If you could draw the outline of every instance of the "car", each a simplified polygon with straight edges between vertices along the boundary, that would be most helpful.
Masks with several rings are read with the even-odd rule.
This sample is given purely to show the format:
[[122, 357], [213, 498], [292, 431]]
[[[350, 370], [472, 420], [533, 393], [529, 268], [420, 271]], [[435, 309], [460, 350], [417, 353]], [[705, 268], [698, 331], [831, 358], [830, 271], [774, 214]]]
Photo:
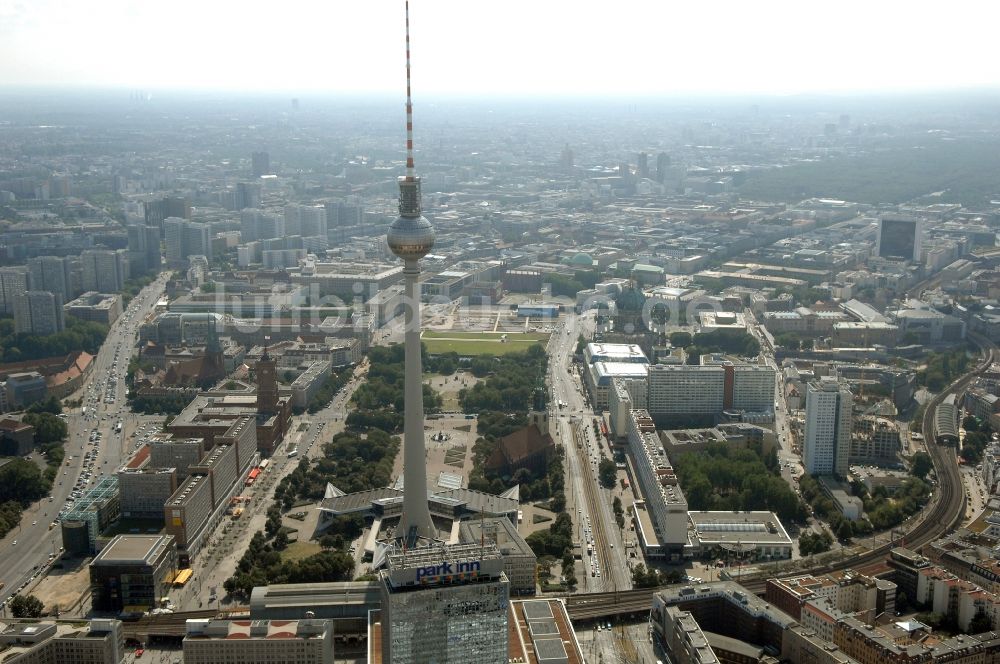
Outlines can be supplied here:
[[13, 540], [12, 545], [16, 546], [17, 544], [17, 540]]
[[32, 523], [32, 526], [36, 526], [38, 522], [36, 521], [38, 520], [34, 520]]

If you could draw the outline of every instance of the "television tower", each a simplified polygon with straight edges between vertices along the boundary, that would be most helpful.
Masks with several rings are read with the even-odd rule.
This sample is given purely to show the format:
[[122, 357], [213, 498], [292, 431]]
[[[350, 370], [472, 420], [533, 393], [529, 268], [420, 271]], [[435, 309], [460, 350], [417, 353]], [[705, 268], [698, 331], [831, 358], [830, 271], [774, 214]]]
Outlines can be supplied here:
[[419, 259], [425, 256], [433, 247], [435, 235], [430, 223], [421, 213], [420, 178], [415, 175], [413, 149], [411, 79], [408, 0], [405, 4], [406, 19], [406, 174], [398, 179], [399, 189], [399, 215], [387, 231], [387, 243], [390, 250], [404, 261], [405, 302], [404, 423], [404, 491], [402, 515], [394, 537], [412, 546], [419, 538], [433, 539], [436, 533], [431, 519], [428, 502], [422, 385], [422, 371], [420, 329]]

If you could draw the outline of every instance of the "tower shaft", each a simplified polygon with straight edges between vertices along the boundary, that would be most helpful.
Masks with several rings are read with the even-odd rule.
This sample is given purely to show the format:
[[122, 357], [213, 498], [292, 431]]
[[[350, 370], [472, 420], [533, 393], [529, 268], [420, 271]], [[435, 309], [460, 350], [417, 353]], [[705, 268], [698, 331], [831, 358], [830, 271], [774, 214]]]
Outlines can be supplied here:
[[404, 267], [405, 295], [406, 300], [405, 315], [404, 410], [404, 494], [401, 520], [396, 532], [397, 537], [412, 543], [417, 537], [431, 539], [435, 534], [429, 510], [428, 501], [424, 431], [424, 412], [422, 392], [422, 363], [421, 359], [419, 265], [417, 260], [405, 260]]

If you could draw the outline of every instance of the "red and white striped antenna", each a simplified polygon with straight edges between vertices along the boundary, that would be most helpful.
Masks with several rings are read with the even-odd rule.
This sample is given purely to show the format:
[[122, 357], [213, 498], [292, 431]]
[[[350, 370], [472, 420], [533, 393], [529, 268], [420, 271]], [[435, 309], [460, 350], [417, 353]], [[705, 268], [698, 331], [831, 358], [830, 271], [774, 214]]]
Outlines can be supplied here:
[[406, 179], [412, 181], [415, 176], [415, 172], [413, 154], [413, 136], [411, 82], [410, 36], [409, 29], [409, 2], [406, 0], [405, 5], [406, 47], [406, 134], [407, 138], [406, 145], [407, 149], [406, 172]]

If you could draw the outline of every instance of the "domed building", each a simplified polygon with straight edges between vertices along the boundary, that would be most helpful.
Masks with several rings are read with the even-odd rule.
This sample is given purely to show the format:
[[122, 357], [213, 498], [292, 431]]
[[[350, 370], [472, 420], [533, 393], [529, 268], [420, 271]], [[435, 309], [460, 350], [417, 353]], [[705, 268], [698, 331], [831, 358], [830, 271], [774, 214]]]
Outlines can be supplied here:
[[643, 312], [646, 301], [646, 295], [631, 282], [615, 299], [616, 308], [614, 328], [616, 332], [627, 334], [641, 334], [647, 332], [647, 327], [643, 317]]
[[594, 261], [590, 254], [584, 252], [580, 252], [569, 258], [569, 264], [577, 268], [591, 270], [594, 266]]

